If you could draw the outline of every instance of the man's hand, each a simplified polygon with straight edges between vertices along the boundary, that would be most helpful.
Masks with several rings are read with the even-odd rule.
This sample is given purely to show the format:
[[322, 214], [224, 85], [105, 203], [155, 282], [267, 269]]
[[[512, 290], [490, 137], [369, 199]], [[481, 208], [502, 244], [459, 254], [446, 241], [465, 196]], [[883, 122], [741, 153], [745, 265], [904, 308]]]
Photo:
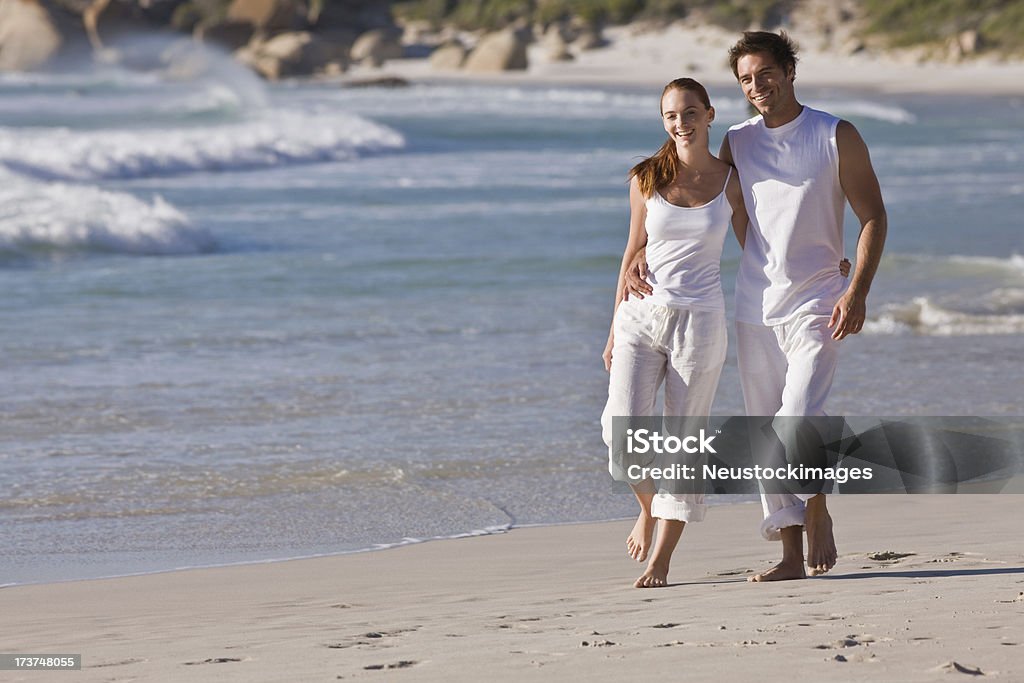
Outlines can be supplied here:
[[614, 344], [614, 331], [610, 332], [606, 346], [602, 354], [602, 358], [604, 362], [606, 372], [610, 372], [612, 357], [612, 352]]
[[627, 301], [631, 293], [639, 299], [643, 299], [645, 294], [649, 295], [653, 292], [653, 288], [646, 280], [648, 273], [648, 269], [646, 261], [646, 248], [639, 249], [630, 264], [625, 274], [624, 285], [622, 299]]
[[849, 290], [835, 304], [828, 327], [835, 328], [831, 338], [839, 341], [849, 335], [860, 333], [866, 318], [866, 302], [864, 297]]

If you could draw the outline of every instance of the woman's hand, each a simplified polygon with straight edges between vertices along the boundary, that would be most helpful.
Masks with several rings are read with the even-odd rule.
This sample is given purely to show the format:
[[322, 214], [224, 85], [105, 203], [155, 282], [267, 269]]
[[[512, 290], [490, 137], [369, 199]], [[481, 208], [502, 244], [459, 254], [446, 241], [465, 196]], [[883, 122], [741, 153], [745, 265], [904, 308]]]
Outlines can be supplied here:
[[612, 357], [612, 352], [614, 341], [614, 332], [610, 331], [607, 343], [602, 356], [605, 366], [606, 372], [610, 372]]
[[848, 259], [844, 258], [839, 262], [839, 268], [840, 272], [843, 277], [848, 277], [851, 269], [851, 263]]

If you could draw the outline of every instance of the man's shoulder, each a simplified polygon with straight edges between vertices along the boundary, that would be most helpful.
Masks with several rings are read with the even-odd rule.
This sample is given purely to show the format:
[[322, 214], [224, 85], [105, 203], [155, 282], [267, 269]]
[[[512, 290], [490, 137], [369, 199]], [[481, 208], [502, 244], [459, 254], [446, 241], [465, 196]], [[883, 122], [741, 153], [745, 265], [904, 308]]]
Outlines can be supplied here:
[[759, 114], [758, 114], [742, 122], [731, 126], [728, 130], [729, 134], [736, 132], [747, 130], [752, 130], [759, 126], [763, 121], [763, 117]]
[[[764, 130], [763, 117], [759, 114], [739, 123], [731, 126], [726, 133], [726, 137], [731, 147], [735, 148], [750, 144]], [[734, 152], [739, 151], [734, 148]]]
[[826, 122], [828, 125], [833, 126], [842, 120], [840, 117], [825, 111], [806, 106], [805, 107], [808, 113], [808, 118]]

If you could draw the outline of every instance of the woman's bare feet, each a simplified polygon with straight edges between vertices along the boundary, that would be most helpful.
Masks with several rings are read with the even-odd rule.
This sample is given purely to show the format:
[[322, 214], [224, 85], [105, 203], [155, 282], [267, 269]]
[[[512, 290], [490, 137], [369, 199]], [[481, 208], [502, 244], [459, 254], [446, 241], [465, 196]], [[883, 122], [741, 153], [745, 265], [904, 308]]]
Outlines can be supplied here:
[[628, 555], [639, 562], [642, 562], [646, 560], [651, 546], [656, 523], [656, 519], [647, 512], [642, 509], [632, 530], [628, 536], [626, 542]]
[[667, 585], [667, 579], [671, 557], [678, 542], [685, 525], [685, 521], [677, 520], [661, 519], [659, 524], [657, 537], [651, 559], [646, 570], [634, 583], [634, 587], [643, 588], [663, 587]]
[[646, 588], [663, 587], [667, 585], [667, 577], [669, 569], [669, 563], [667, 558], [663, 563], [657, 562], [652, 558], [645, 571], [634, 583], [634, 587], [641, 588]]

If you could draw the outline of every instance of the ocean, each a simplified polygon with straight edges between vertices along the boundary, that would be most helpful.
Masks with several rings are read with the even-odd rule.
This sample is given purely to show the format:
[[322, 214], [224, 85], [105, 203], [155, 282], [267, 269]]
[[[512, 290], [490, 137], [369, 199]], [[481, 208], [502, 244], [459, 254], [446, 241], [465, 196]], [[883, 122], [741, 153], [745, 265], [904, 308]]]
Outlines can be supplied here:
[[[657, 88], [427, 83], [404, 88], [341, 88], [337, 83], [266, 83], [212, 53], [183, 69], [168, 70], [156, 59], [56, 73], [0, 74], [0, 585], [56, 581], [367, 550], [438, 538], [502, 532], [516, 526], [578, 522], [634, 516], [633, 497], [612, 492], [598, 423], [608, 385], [601, 361], [628, 219], [626, 170], [662, 143]], [[889, 94], [800, 88], [801, 101], [852, 120], [869, 145], [887, 204], [891, 229], [863, 333], [845, 342], [829, 412], [853, 415], [1021, 415], [1024, 317], [1024, 98]], [[748, 112], [737, 87], [710, 89], [718, 114], [711, 145]], [[715, 401], [715, 415], [743, 413], [733, 347]], [[739, 251], [730, 236], [723, 259], [723, 282], [730, 309]], [[847, 214], [847, 254], [853, 259], [857, 223]]]

